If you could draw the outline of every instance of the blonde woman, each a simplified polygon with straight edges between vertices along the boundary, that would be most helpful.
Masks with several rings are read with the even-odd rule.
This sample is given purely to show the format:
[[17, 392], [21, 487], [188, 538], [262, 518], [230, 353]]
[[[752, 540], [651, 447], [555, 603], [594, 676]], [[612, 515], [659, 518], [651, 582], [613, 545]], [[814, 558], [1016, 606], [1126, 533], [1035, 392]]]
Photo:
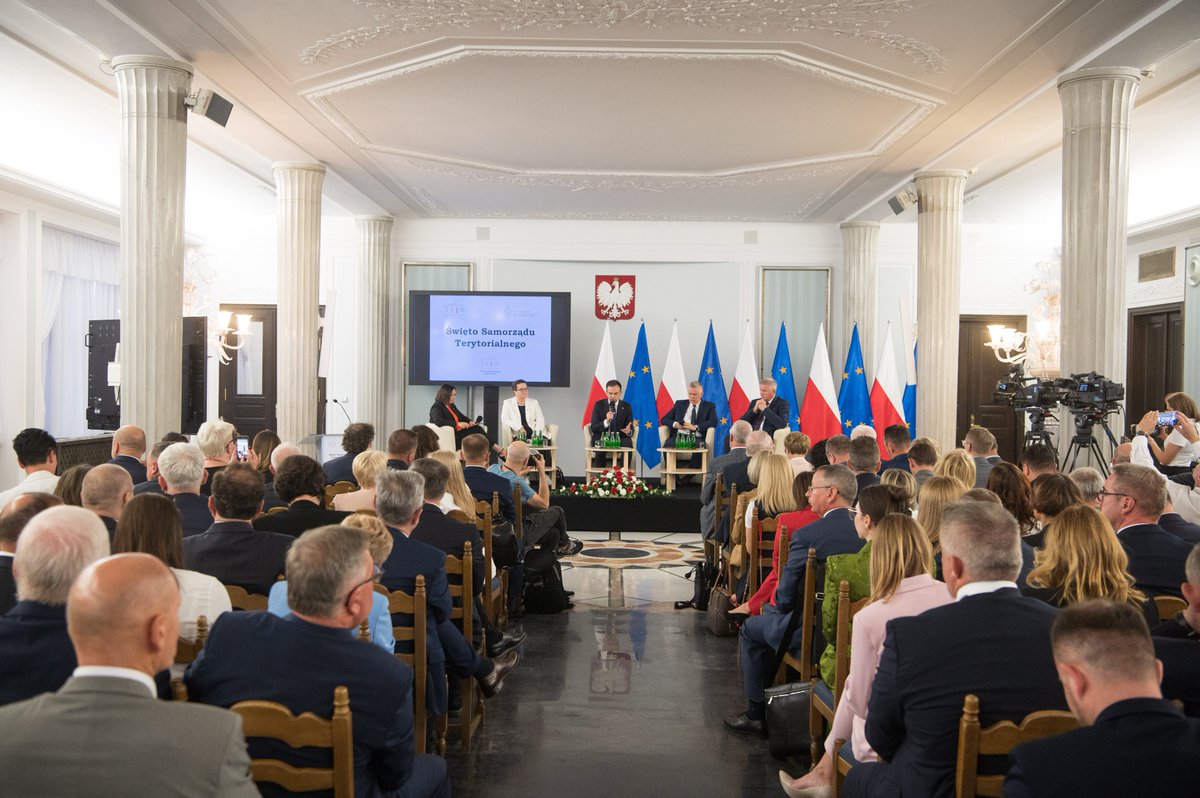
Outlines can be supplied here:
[[829, 787], [833, 784], [834, 741], [841, 738], [850, 741], [854, 757], [861, 762], [878, 761], [877, 756], [865, 739], [865, 722], [872, 684], [882, 651], [887, 621], [897, 618], [917, 615], [932, 608], [950, 603], [952, 599], [946, 585], [933, 578], [934, 558], [928, 537], [920, 524], [906, 515], [894, 514], [885, 516], [874, 530], [870, 560], [871, 602], [855, 615], [852, 631], [850, 669], [826, 744], [826, 754], [808, 774], [793, 781], [783, 770], [778, 774], [787, 796], [801, 796], [808, 788]]
[[334, 497], [333, 506], [334, 510], [354, 512], [361, 510], [374, 510], [376, 492], [375, 487], [377, 477], [387, 466], [387, 454], [378, 450], [368, 449], [357, 454], [352, 462], [352, 472], [360, 487], [357, 491], [341, 494]]
[[760, 522], [776, 518], [779, 514], [789, 512], [797, 509], [792, 490], [794, 476], [789, 460], [785, 455], [767, 451], [755, 455], [749, 467], [751, 478], [757, 484], [757, 492], [746, 508], [745, 521], [748, 528], [752, 522], [753, 512], [757, 507]]
[[1134, 579], [1128, 572], [1128, 556], [1118, 540], [1108, 520], [1095, 508], [1080, 503], [1062, 510], [1054, 520], [1053, 533], [1047, 537], [1044, 547], [1035, 554], [1035, 568], [1027, 576], [1023, 594], [1037, 598], [1057, 607], [1061, 607], [1094, 598], [1104, 598], [1141, 607], [1147, 597], [1134, 587]]
[[938, 476], [948, 476], [956, 479], [964, 485], [964, 491], [975, 486], [976, 474], [976, 468], [973, 458], [962, 449], [955, 449], [941, 457], [934, 469], [934, 474]]
[[898, 468], [888, 468], [880, 476], [880, 484], [893, 486], [899, 488], [909, 496], [909, 510], [911, 511], [915, 505], [915, 498], [917, 494], [917, 480], [911, 472]]
[[473, 519], [475, 514], [474, 509], [476, 501], [465, 482], [462, 463], [456, 452], [439, 450], [431, 453], [430, 457], [446, 466], [449, 471], [446, 492], [441, 501], [440, 505], [443, 512], [448, 514], [455, 511], [462, 512], [469, 519]]
[[940, 525], [945, 508], [962, 497], [969, 488], [955, 477], [935, 476], [927, 480], [921, 489], [918, 517], [929, 538], [932, 549], [939, 564], [936, 574], [940, 574]]

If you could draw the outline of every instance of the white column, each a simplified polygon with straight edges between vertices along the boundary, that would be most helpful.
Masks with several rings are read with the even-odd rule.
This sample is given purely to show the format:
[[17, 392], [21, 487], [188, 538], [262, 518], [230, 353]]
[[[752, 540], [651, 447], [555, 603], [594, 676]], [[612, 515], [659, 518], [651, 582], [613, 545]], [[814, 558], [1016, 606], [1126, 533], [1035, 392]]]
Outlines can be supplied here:
[[387, 269], [390, 262], [390, 238], [394, 219], [389, 216], [356, 217], [360, 241], [360, 271], [358, 313], [357, 324], [357, 401], [354, 416], [356, 420], [373, 424], [376, 429], [376, 446], [381, 448], [389, 432], [386, 428], [386, 400], [385, 379], [387, 327], [386, 292]]
[[1126, 368], [1126, 285], [1125, 268], [1130, 120], [1141, 72], [1135, 68], [1090, 68], [1063, 75], [1058, 84], [1064, 124], [1062, 163], [1062, 245], [1061, 374], [1095, 371], [1124, 384]]
[[281, 439], [298, 442], [317, 430], [317, 401], [318, 319], [322, 185], [326, 169], [322, 164], [282, 162], [273, 165], [278, 204], [277, 276], [278, 288], [277, 311], [278, 339], [277, 422]]
[[917, 333], [918, 365], [917, 388], [917, 434], [934, 437], [945, 451], [957, 446], [956, 431], [962, 211], [966, 172], [962, 170], [937, 170], [918, 173], [916, 177], [918, 200], [918, 250]]
[[182, 411], [182, 282], [184, 255], [183, 221], [187, 139], [185, 102], [193, 73], [189, 64], [155, 56], [120, 56], [110, 61], [116, 77], [122, 120], [121, 165], [121, 274], [120, 307], [121, 423], [142, 426], [150, 441], [180, 428]]
[[844, 339], [849, 346], [853, 324], [858, 323], [860, 342], [868, 370], [873, 369], [877, 362], [870, 344], [873, 340], [876, 311], [875, 289], [877, 280], [876, 245], [880, 228], [879, 222], [861, 222], [841, 223], [843, 264], [845, 276], [843, 298], [844, 320]]

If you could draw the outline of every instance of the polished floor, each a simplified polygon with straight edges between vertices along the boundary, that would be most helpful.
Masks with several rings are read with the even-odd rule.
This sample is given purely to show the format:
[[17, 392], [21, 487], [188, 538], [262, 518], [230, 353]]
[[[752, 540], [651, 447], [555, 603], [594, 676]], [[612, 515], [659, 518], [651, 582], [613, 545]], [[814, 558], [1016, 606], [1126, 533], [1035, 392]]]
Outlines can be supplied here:
[[[693, 610], [674, 611], [673, 602], [693, 595], [685, 558], [698, 554], [697, 535], [623, 535], [620, 541], [607, 541], [607, 535], [584, 532], [585, 551], [564, 567], [564, 584], [576, 593], [572, 610], [553, 616], [526, 616], [523, 623], [528, 635], [520, 666], [506, 679], [503, 692], [487, 704], [487, 717], [468, 755], [451, 739], [449, 761], [455, 796], [514, 796], [783, 796], [776, 775], [782, 764], [769, 756], [765, 739], [738, 736], [724, 730], [722, 717], [744, 709], [738, 666], [736, 637], [717, 638], [705, 631], [703, 614]], [[605, 557], [597, 548], [634, 550], [634, 554]]]

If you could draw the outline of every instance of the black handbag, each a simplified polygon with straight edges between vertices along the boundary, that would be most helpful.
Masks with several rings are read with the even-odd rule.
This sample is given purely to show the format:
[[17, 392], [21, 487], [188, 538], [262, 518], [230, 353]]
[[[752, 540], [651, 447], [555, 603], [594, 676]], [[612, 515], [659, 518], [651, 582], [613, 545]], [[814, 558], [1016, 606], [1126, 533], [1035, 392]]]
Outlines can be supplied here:
[[724, 584], [723, 572], [718, 578], [709, 595], [706, 613], [706, 626], [711, 633], [719, 637], [737, 635], [737, 629], [733, 623], [726, 618], [726, 613], [734, 606], [730, 592]]
[[491, 532], [492, 536], [492, 556], [493, 562], [497, 568], [511, 567], [519, 563], [519, 547], [512, 523], [506, 521], [501, 524], [494, 525]]
[[766, 721], [770, 756], [780, 759], [810, 753], [811, 738], [809, 728], [812, 682], [794, 682], [767, 688], [765, 692], [766, 698]]

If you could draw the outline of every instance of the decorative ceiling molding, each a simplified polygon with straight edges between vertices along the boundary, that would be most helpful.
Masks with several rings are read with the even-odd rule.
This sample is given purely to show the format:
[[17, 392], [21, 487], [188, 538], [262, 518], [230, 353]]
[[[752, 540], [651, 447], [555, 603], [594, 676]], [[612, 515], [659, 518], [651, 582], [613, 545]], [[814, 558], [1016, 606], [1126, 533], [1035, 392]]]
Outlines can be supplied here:
[[866, 42], [894, 55], [907, 58], [924, 73], [941, 73], [947, 68], [947, 59], [933, 46], [912, 37], [889, 31], [890, 18], [913, 11], [922, 0], [835, 0], [831, 2], [806, 2], [802, 0], [573, 0], [569, 3], [562, 0], [352, 0], [354, 5], [382, 10], [374, 15], [374, 25], [348, 29], [319, 40], [302, 50], [298, 59], [305, 64], [327, 61], [336, 52], [354, 49], [390, 35], [424, 33], [442, 28], [468, 29], [480, 26], [494, 26], [506, 32], [536, 29], [555, 31], [586, 26], [599, 29], [632, 28], [660, 30], [679, 25], [737, 34], [819, 32]]

